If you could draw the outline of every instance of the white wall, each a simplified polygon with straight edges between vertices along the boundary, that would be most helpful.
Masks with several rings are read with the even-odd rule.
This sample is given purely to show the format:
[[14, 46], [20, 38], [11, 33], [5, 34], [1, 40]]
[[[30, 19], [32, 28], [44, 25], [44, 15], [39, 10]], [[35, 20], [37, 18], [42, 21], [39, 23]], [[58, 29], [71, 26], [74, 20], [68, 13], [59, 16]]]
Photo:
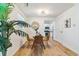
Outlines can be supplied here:
[[[60, 42], [65, 46], [69, 48], [75, 52], [79, 54], [79, 4], [75, 4], [74, 6], [63, 13], [56, 18], [56, 40], [58, 40]], [[71, 18], [71, 28], [65, 28], [65, 20], [69, 18]], [[75, 23], [75, 27], [74, 25]]]

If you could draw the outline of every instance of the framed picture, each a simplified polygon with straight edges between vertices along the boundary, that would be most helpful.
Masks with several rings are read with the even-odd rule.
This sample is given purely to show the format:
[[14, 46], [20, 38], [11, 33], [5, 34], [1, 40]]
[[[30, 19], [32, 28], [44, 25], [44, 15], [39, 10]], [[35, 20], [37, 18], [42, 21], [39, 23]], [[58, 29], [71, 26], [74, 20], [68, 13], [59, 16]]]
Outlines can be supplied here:
[[70, 18], [66, 20], [65, 21], [65, 28], [71, 28], [71, 18]]

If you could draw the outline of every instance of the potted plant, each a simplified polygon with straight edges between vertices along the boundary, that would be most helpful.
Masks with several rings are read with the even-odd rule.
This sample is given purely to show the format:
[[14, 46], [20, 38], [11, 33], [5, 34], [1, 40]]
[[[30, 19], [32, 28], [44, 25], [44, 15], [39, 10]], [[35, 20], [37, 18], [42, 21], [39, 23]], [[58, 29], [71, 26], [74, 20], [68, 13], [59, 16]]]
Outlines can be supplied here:
[[8, 3], [0, 3], [0, 52], [2, 52], [2, 55], [5, 56], [6, 56], [7, 52], [7, 49], [12, 46], [12, 42], [11, 44], [10, 39], [11, 34], [13, 34], [14, 33], [19, 35], [20, 36], [26, 36], [28, 34], [20, 30], [15, 29], [14, 25], [15, 26], [16, 25], [20, 25], [26, 27], [31, 26], [29, 24], [23, 21], [15, 20], [17, 21], [13, 20], [15, 21], [7, 21], [9, 20], [8, 17], [8, 16], [11, 11], [10, 7], [13, 6], [12, 4]]

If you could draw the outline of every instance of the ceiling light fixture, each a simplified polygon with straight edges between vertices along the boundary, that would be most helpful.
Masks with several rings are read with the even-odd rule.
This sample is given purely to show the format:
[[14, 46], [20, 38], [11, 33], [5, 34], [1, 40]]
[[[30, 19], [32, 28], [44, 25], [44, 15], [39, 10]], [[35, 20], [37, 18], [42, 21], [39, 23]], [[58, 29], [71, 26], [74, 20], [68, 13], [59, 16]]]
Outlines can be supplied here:
[[49, 14], [49, 11], [46, 9], [39, 9], [38, 12], [39, 15], [45, 16]]

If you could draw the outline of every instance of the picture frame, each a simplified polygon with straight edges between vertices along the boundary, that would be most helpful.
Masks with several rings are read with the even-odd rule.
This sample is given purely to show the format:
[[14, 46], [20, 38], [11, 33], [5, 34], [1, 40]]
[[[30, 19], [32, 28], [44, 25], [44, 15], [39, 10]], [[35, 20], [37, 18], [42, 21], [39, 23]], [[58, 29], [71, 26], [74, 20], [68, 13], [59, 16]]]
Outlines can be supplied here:
[[71, 28], [71, 18], [69, 18], [65, 20], [65, 28]]

